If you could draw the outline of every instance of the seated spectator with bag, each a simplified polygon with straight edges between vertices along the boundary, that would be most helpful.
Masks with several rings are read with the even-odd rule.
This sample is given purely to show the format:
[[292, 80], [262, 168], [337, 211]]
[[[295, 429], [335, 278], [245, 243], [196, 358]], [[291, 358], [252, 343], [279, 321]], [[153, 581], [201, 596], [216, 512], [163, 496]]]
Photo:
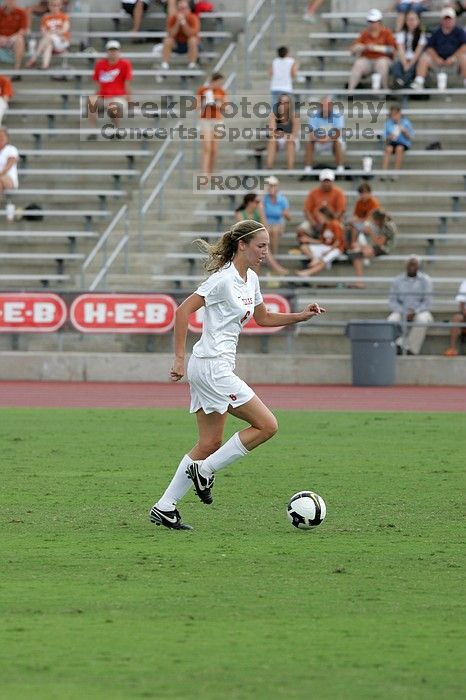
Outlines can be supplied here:
[[[368, 219], [364, 224], [358, 234], [356, 241], [351, 244], [347, 254], [352, 261], [357, 277], [363, 277], [363, 260], [369, 261], [369, 259], [389, 254], [391, 248], [397, 234], [397, 227], [391, 218], [384, 210], [379, 208], [372, 211]], [[359, 281], [354, 285], [357, 288], [363, 288], [364, 284]]]

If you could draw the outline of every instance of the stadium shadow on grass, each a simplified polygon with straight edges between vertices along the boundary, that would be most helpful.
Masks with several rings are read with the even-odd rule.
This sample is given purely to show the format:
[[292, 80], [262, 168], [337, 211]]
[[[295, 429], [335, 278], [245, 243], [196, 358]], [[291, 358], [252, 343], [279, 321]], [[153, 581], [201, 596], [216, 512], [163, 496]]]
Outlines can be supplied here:
[[[1, 510], [3, 651], [0, 664], [2, 698], [46, 700], [159, 698], [164, 699], [267, 699], [286, 698], [419, 700], [460, 697], [463, 691], [461, 611], [463, 581], [460, 526], [465, 447], [464, 415], [277, 412], [281, 428], [277, 438], [217, 476], [214, 505], [206, 508], [191, 494], [179, 505], [184, 519], [195, 527], [194, 532], [173, 532], [152, 526], [147, 514], [182, 455], [195, 440], [195, 421], [183, 410], [58, 410], [0, 409], [2, 456]], [[310, 532], [298, 532], [286, 521], [285, 510], [289, 496], [302, 489], [313, 489], [324, 497], [329, 512], [323, 525]], [[228, 425], [230, 435], [241, 425], [233, 420]]]

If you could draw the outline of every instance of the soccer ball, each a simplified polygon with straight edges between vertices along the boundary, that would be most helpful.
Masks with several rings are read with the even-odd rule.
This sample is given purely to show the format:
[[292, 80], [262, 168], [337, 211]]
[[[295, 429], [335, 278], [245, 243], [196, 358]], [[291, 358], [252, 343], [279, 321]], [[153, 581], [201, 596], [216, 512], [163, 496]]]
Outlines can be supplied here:
[[321, 496], [311, 491], [303, 491], [295, 494], [291, 498], [287, 508], [287, 517], [294, 527], [307, 530], [315, 527], [321, 523], [325, 519], [326, 513], [326, 505]]

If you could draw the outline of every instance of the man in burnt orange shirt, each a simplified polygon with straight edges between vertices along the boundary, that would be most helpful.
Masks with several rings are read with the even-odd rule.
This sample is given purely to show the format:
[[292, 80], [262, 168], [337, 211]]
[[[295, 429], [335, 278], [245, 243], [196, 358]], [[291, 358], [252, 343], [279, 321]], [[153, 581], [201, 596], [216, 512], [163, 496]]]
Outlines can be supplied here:
[[367, 29], [363, 30], [351, 47], [351, 54], [357, 56], [350, 75], [348, 89], [353, 90], [358, 84], [362, 77], [372, 73], [378, 73], [381, 77], [381, 87], [387, 90], [389, 70], [392, 60], [397, 50], [397, 45], [391, 30], [382, 24], [383, 14], [377, 9], [370, 9], [367, 15]]
[[8, 108], [9, 101], [13, 94], [13, 87], [11, 82], [9, 78], [0, 74], [0, 126], [2, 123], [3, 117], [5, 113]]
[[[0, 47], [11, 51], [14, 56], [14, 65], [15, 69], [20, 69], [23, 58], [25, 49], [25, 34], [28, 22], [26, 13], [23, 9], [16, 6], [15, 0], [5, 0], [3, 5], [0, 8]], [[21, 76], [13, 76], [12, 80], [19, 80]]]
[[313, 234], [320, 234], [323, 227], [322, 219], [319, 215], [319, 210], [324, 206], [329, 208], [337, 221], [342, 221], [346, 207], [346, 196], [342, 189], [334, 184], [335, 175], [332, 169], [323, 169], [319, 174], [320, 185], [309, 192], [304, 203], [304, 212], [306, 220], [300, 224], [297, 231], [303, 231], [310, 235]]
[[198, 51], [200, 24], [198, 16], [191, 12], [187, 0], [179, 0], [177, 4], [177, 8], [176, 12], [168, 17], [167, 22], [167, 30], [168, 36], [164, 39], [161, 68], [164, 70], [169, 70], [169, 61], [172, 51], [181, 54], [188, 54], [188, 69], [195, 69], [198, 56]]

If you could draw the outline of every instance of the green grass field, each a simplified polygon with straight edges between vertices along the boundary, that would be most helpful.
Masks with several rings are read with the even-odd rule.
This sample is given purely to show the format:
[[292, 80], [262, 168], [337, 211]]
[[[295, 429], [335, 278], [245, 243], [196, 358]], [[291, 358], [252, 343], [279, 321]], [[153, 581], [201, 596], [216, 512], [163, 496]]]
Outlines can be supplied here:
[[[1, 699], [41, 700], [150, 698], [191, 700], [303, 698], [389, 700], [457, 699], [464, 694], [464, 574], [460, 528], [466, 446], [465, 416], [455, 414], [277, 412], [281, 428], [275, 439], [217, 476], [212, 507], [200, 504], [191, 492], [181, 504], [182, 517], [196, 529], [189, 533], [162, 530], [148, 523], [148, 510], [167, 482], [180, 457], [195, 440], [195, 420], [184, 410], [0, 410], [2, 456], [0, 601], [2, 610]], [[326, 499], [328, 514], [324, 524], [312, 532], [296, 532], [284, 517], [288, 497], [301, 489], [314, 489]], [[241, 424], [230, 418], [228, 436]]]

